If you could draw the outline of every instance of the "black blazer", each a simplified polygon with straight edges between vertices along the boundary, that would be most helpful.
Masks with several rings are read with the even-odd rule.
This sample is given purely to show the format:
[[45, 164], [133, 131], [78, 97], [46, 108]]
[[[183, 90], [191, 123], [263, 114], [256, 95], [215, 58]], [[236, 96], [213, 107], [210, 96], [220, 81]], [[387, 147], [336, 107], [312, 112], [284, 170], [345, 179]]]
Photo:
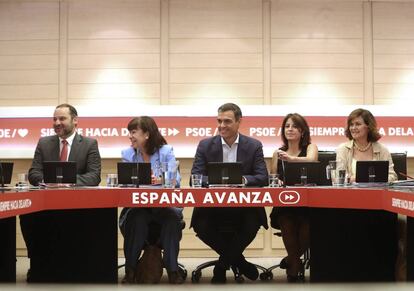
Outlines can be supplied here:
[[[265, 186], [268, 182], [268, 173], [264, 159], [262, 146], [261, 142], [255, 139], [239, 134], [239, 142], [237, 152], [237, 161], [242, 163], [242, 173], [247, 181], [247, 186]], [[223, 153], [221, 140], [221, 136], [215, 136], [210, 138], [202, 140], [198, 145], [194, 161], [191, 172], [193, 174], [200, 174], [207, 175], [207, 162], [223, 162]], [[195, 208], [193, 212], [192, 219], [190, 227], [200, 219], [206, 219], [212, 214], [208, 212], [208, 208]], [[267, 229], [268, 227], [266, 214], [263, 207], [255, 207], [251, 208], [244, 208], [245, 211], [256, 211], [261, 224]]]
[[[76, 133], [73, 141], [69, 155], [68, 160], [77, 162], [77, 185], [86, 186], [94, 186], [99, 185], [101, 178], [100, 179], [101, 171], [101, 160], [96, 139], [84, 137]], [[60, 150], [59, 139], [57, 135], [53, 136], [44, 137], [39, 140], [37, 145], [31, 167], [29, 171], [29, 180], [32, 185], [37, 185], [43, 181], [43, 168], [42, 161], [60, 161]]]

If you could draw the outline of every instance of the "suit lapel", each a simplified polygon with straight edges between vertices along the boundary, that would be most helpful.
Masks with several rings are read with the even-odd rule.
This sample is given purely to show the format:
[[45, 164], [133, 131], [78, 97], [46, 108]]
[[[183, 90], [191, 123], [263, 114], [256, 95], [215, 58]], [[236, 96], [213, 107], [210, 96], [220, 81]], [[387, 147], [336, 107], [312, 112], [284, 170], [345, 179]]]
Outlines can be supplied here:
[[50, 143], [49, 147], [50, 151], [50, 155], [51, 161], [59, 161], [60, 159], [60, 148], [59, 139], [57, 135], [55, 135], [54, 138], [50, 139]]
[[77, 161], [77, 154], [79, 153], [79, 149], [82, 141], [82, 137], [76, 133], [74, 138], [73, 141], [69, 155], [68, 160], [69, 161]]
[[246, 141], [243, 135], [239, 133], [239, 143], [237, 149], [237, 161], [239, 162], [243, 162], [245, 156], [246, 157], [247, 157], [246, 154], [248, 154], [244, 151], [246, 150], [245, 143]]
[[213, 156], [215, 160], [212, 161], [214, 162], [223, 162], [223, 149], [221, 141], [221, 137], [217, 135], [213, 142], [213, 149], [215, 153], [215, 154], [211, 156]]

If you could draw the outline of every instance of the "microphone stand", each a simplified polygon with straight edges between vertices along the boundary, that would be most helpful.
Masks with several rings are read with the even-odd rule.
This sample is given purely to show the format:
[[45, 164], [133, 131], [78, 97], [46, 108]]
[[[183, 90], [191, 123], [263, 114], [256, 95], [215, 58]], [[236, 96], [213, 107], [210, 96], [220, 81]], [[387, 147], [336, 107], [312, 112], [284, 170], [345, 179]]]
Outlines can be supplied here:
[[139, 188], [139, 163], [137, 163], [136, 166], [136, 182], [135, 184], [136, 188]]
[[286, 186], [286, 179], [285, 168], [285, 164], [284, 160], [281, 160], [282, 164], [283, 180], [283, 188], [287, 187]]
[[1, 188], [4, 188], [4, 176], [2, 163], [0, 161], [0, 178]]

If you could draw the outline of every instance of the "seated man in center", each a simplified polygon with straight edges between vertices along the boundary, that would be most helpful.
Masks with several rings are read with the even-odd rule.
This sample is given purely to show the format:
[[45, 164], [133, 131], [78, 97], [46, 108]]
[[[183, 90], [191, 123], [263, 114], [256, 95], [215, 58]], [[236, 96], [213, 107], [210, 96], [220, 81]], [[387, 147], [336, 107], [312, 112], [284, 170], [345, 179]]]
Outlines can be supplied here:
[[[241, 208], [219, 207], [215, 208], [195, 208], [192, 216], [191, 225], [199, 238], [219, 254], [219, 262], [214, 266], [212, 283], [226, 283], [226, 271], [230, 266], [237, 267], [240, 273], [251, 280], [256, 280], [258, 276], [258, 271], [254, 264], [247, 261], [243, 255], [244, 250], [252, 242], [261, 226], [268, 228], [266, 214], [263, 207]], [[239, 133], [239, 127], [242, 120], [242, 111], [236, 104], [227, 103], [219, 107], [217, 120], [219, 135], [202, 140], [198, 145], [191, 173], [207, 175], [207, 163], [212, 162], [241, 162], [244, 185], [249, 186], [266, 186], [268, 179], [268, 173], [264, 159], [262, 145], [259, 141]], [[222, 228], [230, 226], [234, 231], [230, 237], [223, 234]]]

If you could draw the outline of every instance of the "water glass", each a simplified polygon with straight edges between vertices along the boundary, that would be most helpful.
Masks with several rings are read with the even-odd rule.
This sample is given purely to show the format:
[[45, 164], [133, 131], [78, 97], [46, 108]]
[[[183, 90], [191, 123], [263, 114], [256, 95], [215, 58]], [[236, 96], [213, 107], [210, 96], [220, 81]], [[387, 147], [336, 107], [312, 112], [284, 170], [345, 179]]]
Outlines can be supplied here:
[[195, 188], [201, 188], [202, 186], [202, 179], [203, 175], [201, 174], [192, 174], [191, 177], [192, 187]]
[[177, 165], [176, 161], [172, 161], [168, 162], [163, 162], [162, 165], [162, 172], [163, 170], [162, 177], [162, 184], [164, 188], [175, 188], [176, 184], [177, 170], [178, 165]]
[[21, 173], [17, 174], [17, 188], [27, 188], [29, 187], [28, 178], [28, 174], [26, 173]]
[[269, 187], [279, 187], [279, 175], [277, 174], [270, 174], [268, 175], [269, 183]]
[[118, 179], [117, 174], [107, 174], [107, 180], [106, 178], [107, 186], [108, 187], [117, 187], [118, 185]]
[[334, 186], [343, 186], [347, 185], [348, 181], [348, 175], [345, 168], [344, 164], [340, 161], [329, 161], [329, 165], [326, 168], [326, 175], [327, 179], [331, 179], [333, 187]]

